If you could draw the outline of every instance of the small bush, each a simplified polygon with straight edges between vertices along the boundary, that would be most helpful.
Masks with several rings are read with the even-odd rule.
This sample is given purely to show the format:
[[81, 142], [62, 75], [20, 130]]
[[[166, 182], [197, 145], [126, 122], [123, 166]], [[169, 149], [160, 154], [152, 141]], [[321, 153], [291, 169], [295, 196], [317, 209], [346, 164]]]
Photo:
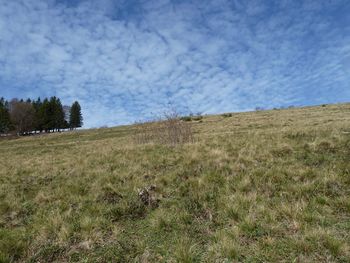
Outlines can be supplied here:
[[190, 116], [183, 116], [185, 117], [181, 117], [180, 120], [190, 122], [188, 121], [192, 121], [192, 117]]
[[203, 116], [199, 115], [192, 117], [192, 120], [195, 121], [199, 121], [203, 119]]
[[226, 118], [234, 116], [231, 114], [233, 113], [225, 113], [221, 115], [223, 116], [222, 117]]
[[193, 121], [201, 121], [203, 118], [203, 116], [199, 115], [194, 116], [192, 115], [188, 116], [184, 116], [179, 118], [180, 120], [188, 122]]

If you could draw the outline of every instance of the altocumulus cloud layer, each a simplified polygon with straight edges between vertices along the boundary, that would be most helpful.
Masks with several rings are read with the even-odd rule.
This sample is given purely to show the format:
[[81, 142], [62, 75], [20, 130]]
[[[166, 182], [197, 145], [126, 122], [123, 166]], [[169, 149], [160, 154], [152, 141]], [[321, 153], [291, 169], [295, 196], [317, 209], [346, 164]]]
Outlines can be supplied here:
[[350, 2], [346, 0], [280, 0], [276, 1], [258, 0], [247, 1], [233, 0], [81, 0], [0, 0], [0, 96], [17, 97], [60, 96], [67, 105], [77, 98], [82, 103], [86, 127], [127, 123], [149, 117], [164, 110], [169, 102], [181, 111], [211, 113], [253, 109], [257, 106], [268, 107], [350, 101]]

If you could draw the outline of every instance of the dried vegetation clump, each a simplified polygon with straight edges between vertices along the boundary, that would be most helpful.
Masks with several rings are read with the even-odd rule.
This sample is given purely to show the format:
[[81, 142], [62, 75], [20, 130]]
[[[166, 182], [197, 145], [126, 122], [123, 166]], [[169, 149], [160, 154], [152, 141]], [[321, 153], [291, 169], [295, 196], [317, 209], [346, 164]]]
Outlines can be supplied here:
[[136, 128], [135, 126], [134, 141], [138, 144], [144, 144], [153, 143], [157, 144], [170, 145], [174, 146], [193, 142], [194, 140], [194, 135], [192, 127], [192, 124], [181, 119], [175, 111], [171, 113], [165, 114], [164, 118], [157, 121], [153, 121], [137, 124]]

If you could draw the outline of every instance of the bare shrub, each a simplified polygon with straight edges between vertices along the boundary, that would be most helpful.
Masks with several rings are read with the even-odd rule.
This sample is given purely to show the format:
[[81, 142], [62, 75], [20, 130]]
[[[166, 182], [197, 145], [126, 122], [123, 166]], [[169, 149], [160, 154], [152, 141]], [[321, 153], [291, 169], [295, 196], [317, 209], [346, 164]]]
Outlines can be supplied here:
[[139, 144], [157, 143], [175, 146], [175, 145], [193, 142], [194, 140], [193, 132], [191, 123], [181, 120], [180, 116], [174, 111], [170, 111], [165, 113], [163, 118], [159, 118], [158, 120], [137, 124], [136, 125], [134, 140]]
[[10, 116], [11, 120], [15, 127], [17, 133], [21, 135], [28, 133], [34, 129], [35, 121], [35, 110], [32, 104], [27, 102], [19, 101], [15, 99], [10, 102]]
[[150, 122], [139, 123], [135, 124], [135, 128], [134, 141], [138, 144], [145, 144], [155, 142], [157, 138], [156, 136], [157, 134], [156, 130], [158, 129], [159, 124], [156, 123], [158, 122], [152, 122], [148, 121]]

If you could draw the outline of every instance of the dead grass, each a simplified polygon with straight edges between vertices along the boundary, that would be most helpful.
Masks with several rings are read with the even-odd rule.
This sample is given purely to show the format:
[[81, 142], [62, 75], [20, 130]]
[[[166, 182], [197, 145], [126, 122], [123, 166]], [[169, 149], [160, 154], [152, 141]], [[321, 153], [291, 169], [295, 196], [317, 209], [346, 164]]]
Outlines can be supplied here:
[[350, 104], [233, 114], [230, 118], [219, 116], [206, 116], [199, 122], [191, 122], [195, 142], [182, 144], [162, 143], [156, 140], [146, 144], [135, 143], [134, 133], [139, 129], [138, 125], [38, 137], [0, 141], [0, 262], [350, 262], [350, 256], [350, 125]]

